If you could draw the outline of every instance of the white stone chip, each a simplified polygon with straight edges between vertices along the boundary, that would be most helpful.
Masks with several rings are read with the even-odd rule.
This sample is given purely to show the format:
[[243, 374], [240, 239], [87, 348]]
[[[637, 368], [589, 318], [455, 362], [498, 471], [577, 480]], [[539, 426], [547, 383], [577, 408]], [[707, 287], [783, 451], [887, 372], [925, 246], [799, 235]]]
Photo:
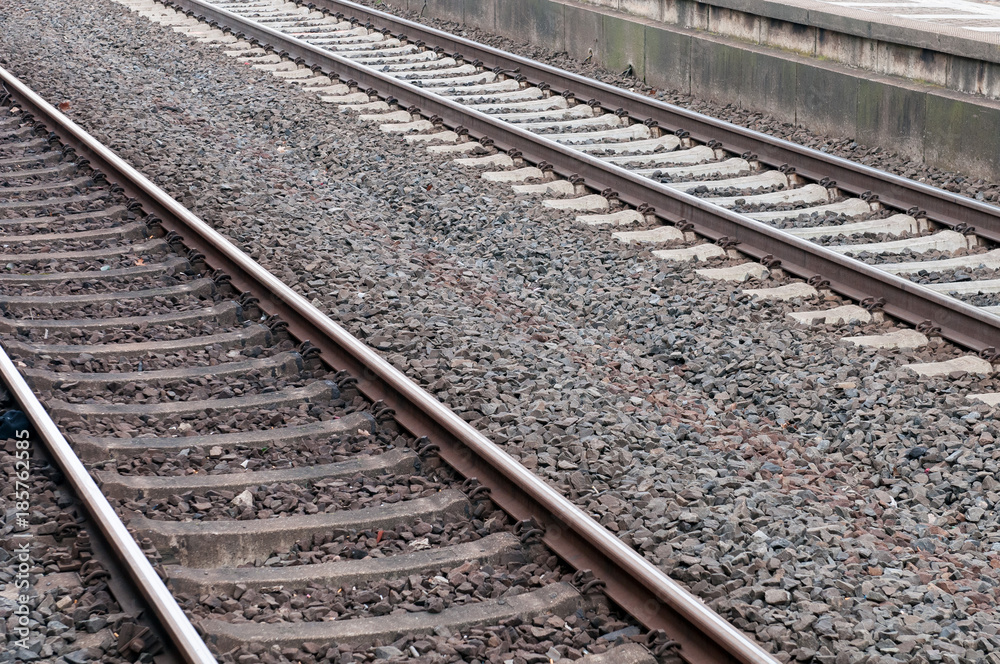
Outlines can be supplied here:
[[231, 504], [245, 509], [253, 506], [253, 494], [248, 488], [236, 496], [231, 500]]

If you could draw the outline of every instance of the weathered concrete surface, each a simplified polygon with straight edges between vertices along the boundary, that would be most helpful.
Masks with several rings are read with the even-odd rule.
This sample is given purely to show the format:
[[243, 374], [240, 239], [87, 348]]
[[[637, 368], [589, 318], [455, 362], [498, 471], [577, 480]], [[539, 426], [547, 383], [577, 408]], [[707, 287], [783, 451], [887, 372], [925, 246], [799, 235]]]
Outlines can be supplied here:
[[987, 360], [974, 356], [963, 356], [958, 358], [941, 362], [924, 363], [904, 365], [904, 367], [920, 375], [929, 377], [946, 376], [952, 373], [964, 373], [988, 375], [994, 371], [993, 366]]
[[113, 437], [98, 437], [81, 434], [73, 434], [68, 437], [79, 455], [86, 461], [91, 462], [134, 457], [138, 449], [146, 453], [178, 454], [187, 449], [207, 452], [213, 447], [221, 447], [223, 451], [252, 448], [256, 446], [285, 444], [289, 445], [320, 438], [331, 440], [358, 433], [373, 433], [375, 429], [375, 418], [368, 412], [354, 412], [338, 419], [307, 424], [251, 431], [240, 431], [224, 434], [209, 434], [192, 436], [123, 438]]
[[800, 324], [809, 325], [818, 325], [829, 324], [840, 325], [855, 322], [861, 322], [866, 323], [872, 320], [872, 314], [860, 306], [854, 305], [845, 305], [826, 310], [790, 312], [787, 316]]
[[377, 580], [397, 579], [412, 574], [419, 574], [462, 564], [469, 561], [493, 564], [503, 559], [504, 555], [520, 548], [519, 539], [511, 533], [494, 533], [474, 542], [404, 553], [383, 558], [370, 558], [284, 567], [275, 566], [201, 569], [173, 566], [166, 567], [172, 590], [194, 594], [213, 593], [232, 593], [235, 586], [240, 585], [257, 590], [277, 586], [287, 589], [304, 588], [311, 584], [326, 584], [347, 587]]
[[769, 274], [768, 269], [759, 263], [748, 262], [740, 265], [718, 268], [711, 268], [699, 269], [695, 271], [698, 275], [708, 279], [736, 282], [742, 282], [752, 279], [761, 279]]
[[921, 333], [911, 329], [900, 329], [885, 334], [849, 337], [844, 337], [843, 341], [860, 346], [879, 349], [919, 348], [928, 344], [928, 338]]
[[374, 456], [366, 455], [340, 462], [288, 468], [256, 471], [251, 473], [228, 473], [213, 475], [202, 474], [175, 476], [122, 475], [115, 471], [94, 471], [103, 493], [110, 498], [133, 499], [137, 496], [159, 500], [193, 491], [204, 493], [208, 491], [229, 491], [238, 493], [249, 488], [281, 483], [310, 484], [317, 481], [358, 475], [373, 476], [410, 471], [419, 466], [419, 459], [413, 451], [403, 448], [399, 448]]
[[153, 520], [142, 516], [133, 517], [127, 524], [144, 537], [148, 537], [163, 555], [165, 563], [194, 567], [234, 567], [248, 563], [259, 557], [286, 550], [298, 541], [339, 529], [354, 532], [365, 529], [390, 529], [398, 525], [422, 519], [427, 521], [461, 517], [469, 511], [469, 501], [462, 492], [448, 489], [431, 496], [392, 504], [308, 515], [297, 515], [261, 520], [172, 521]]
[[247, 643], [293, 647], [309, 642], [325, 647], [332, 643], [365, 647], [379, 640], [387, 644], [404, 635], [430, 634], [437, 628], [444, 627], [459, 633], [477, 625], [494, 625], [515, 617], [527, 620], [548, 613], [564, 615], [585, 607], [590, 600], [582, 596], [568, 583], [558, 582], [522, 594], [452, 606], [438, 613], [419, 612], [335, 621], [259, 623], [250, 621], [235, 623], [210, 619], [201, 621], [200, 627], [219, 651], [225, 652]]
[[931, 165], [989, 178], [1000, 178], [1000, 51], [987, 34], [979, 38], [967, 31], [900, 19], [872, 20], [872, 15], [809, 0], [709, 0], [426, 0], [400, 0], [399, 4], [428, 15], [461, 22], [507, 37], [525, 40], [622, 72], [629, 67], [652, 87], [680, 90], [711, 101], [737, 104], [825, 134], [854, 137], [862, 142], [885, 146]]
[[818, 296], [819, 292], [811, 285], [801, 282], [794, 282], [779, 287], [758, 289], [746, 289], [743, 292], [753, 298], [764, 300], [775, 300], [786, 301], [796, 299], [805, 299]]
[[627, 643], [600, 654], [591, 654], [577, 660], [577, 664], [655, 664], [658, 660], [649, 653], [643, 646], [636, 643]]
[[969, 399], [982, 402], [992, 406], [1000, 406], [1000, 393], [985, 393], [981, 394], [975, 394], [969, 395]]

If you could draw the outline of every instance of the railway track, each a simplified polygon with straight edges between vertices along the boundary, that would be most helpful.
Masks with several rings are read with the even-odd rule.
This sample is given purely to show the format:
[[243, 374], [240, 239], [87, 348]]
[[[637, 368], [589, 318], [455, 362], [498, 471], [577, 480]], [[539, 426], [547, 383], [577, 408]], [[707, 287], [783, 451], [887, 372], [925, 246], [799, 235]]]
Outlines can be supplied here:
[[10, 359], [0, 355], [0, 372], [187, 662], [213, 660], [190, 626], [193, 619], [204, 641], [233, 661], [350, 661], [440, 655], [490, 661], [775, 662], [773, 658], [266, 271], [2, 69], [5, 91], [0, 108], [0, 215], [5, 271], [0, 277], [0, 338]]
[[[0, 465], [13, 471], [2, 479], [5, 512], [4, 537], [6, 586], [2, 602], [9, 628], [3, 640], [8, 661], [82, 661], [128, 662], [155, 657], [159, 664], [186, 661], [174, 643], [190, 652], [199, 648], [207, 658], [208, 654], [196, 633], [75, 454], [57, 432], [46, 446], [25, 418], [24, 410], [37, 409], [41, 422], [47, 419], [6, 354], [0, 354], [0, 372], [3, 376], [5, 445], [0, 449]], [[158, 607], [163, 619], [159, 621], [146, 596], [167, 600]], [[179, 635], [186, 634], [188, 639], [168, 637], [167, 624]]]
[[[316, 92], [324, 99], [441, 153], [457, 156], [466, 164], [490, 168], [485, 179], [511, 184], [518, 193], [547, 196], [550, 207], [580, 211], [582, 223], [637, 226], [640, 230], [614, 233], [617, 240], [660, 245], [654, 254], [664, 260], [724, 260], [734, 248], [755, 261], [702, 271], [703, 276], [736, 281], [761, 277], [778, 268], [807, 282], [754, 293], [761, 298], [808, 297], [823, 287], [859, 303], [831, 311], [802, 312], [802, 321], [867, 321], [879, 310], [916, 327], [879, 339], [858, 339], [858, 343], [912, 346], [926, 344], [928, 334], [940, 335], [979, 354], [951, 367], [988, 373], [996, 360], [1000, 325], [1000, 209], [678, 108], [353, 3], [337, 0], [291, 3], [253, 0], [230, 2], [128, 0], [124, 3], [203, 41], [220, 43], [230, 55]], [[693, 233], [710, 241], [693, 247], [672, 248], [693, 238]]]

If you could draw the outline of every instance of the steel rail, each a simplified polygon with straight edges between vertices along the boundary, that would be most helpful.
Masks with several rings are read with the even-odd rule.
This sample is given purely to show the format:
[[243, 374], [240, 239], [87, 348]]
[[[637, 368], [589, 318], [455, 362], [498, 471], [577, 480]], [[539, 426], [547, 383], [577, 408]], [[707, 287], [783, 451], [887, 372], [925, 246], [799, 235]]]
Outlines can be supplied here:
[[[33, 93], [25, 107], [134, 199], [142, 203], [145, 210], [160, 217], [164, 230], [175, 231], [187, 246], [204, 254], [206, 263], [230, 274], [232, 286], [258, 296], [262, 308], [289, 323], [289, 332], [302, 341], [308, 340], [321, 350], [321, 358], [335, 370], [345, 370], [358, 378], [357, 388], [372, 401], [383, 401], [396, 410], [396, 420], [415, 436], [427, 436], [438, 446], [441, 458], [465, 477], [475, 477], [490, 490], [491, 499], [517, 520], [534, 519], [544, 528], [543, 542], [576, 569], [591, 569], [604, 583], [607, 596], [649, 629], [662, 629], [681, 646], [679, 655], [690, 664], [738, 662], [745, 664], [777, 664], [777, 660], [571, 502], [494, 444], [425, 390], [336, 323], [116, 155]], [[299, 45], [309, 53], [316, 49], [303, 43]], [[237, 17], [226, 12], [225, 20], [234, 22]]]
[[216, 660], [140, 549], [79, 458], [66, 440], [4, 350], [0, 348], [0, 377], [22, 409], [41, 440], [80, 499], [82, 504], [153, 611], [183, 660], [191, 664], [216, 664]]
[[[191, 664], [216, 664], [216, 660], [181, 609], [108, 501], [4, 350], [0, 349], [0, 375], [88, 512], [139, 590], [183, 659]], [[23, 108], [48, 124], [59, 124], [65, 131], [85, 135], [77, 126], [28, 88], [4, 68], [0, 67], [0, 79], [4, 88]]]
[[[974, 227], [976, 235], [1000, 243], [1000, 209], [956, 194], [736, 125], [544, 64], [346, 0], [308, 0], [311, 5], [357, 18], [363, 23], [369, 21], [396, 34], [404, 34], [411, 40], [419, 38], [430, 45], [461, 54], [470, 61], [476, 59], [508, 71], [516, 71], [532, 84], [545, 83], [555, 92], [570, 91], [580, 100], [595, 98], [611, 111], [621, 108], [639, 122], [650, 119], [690, 132], [690, 136], [699, 142], [720, 141], [727, 150], [735, 153], [752, 152], [764, 163], [776, 167], [786, 164], [794, 167], [798, 175], [817, 181], [827, 178], [836, 181], [838, 188], [857, 196], [869, 191], [878, 195], [880, 202], [904, 210], [916, 207], [927, 212], [930, 218], [944, 226], [953, 227], [963, 224]], [[305, 5], [306, 0], [294, 0]]]
[[699, 234], [714, 240], [725, 238], [738, 243], [740, 251], [757, 259], [770, 257], [780, 262], [781, 269], [805, 279], [818, 278], [828, 281], [830, 289], [854, 300], [885, 299], [884, 312], [913, 325], [930, 323], [939, 328], [941, 336], [977, 352], [1000, 348], [1000, 317], [828, 249], [634, 173], [433, 93], [384, 73], [200, 0], [166, 0], [165, 5], [181, 8], [281, 50], [311, 65], [356, 80], [361, 88], [375, 88], [383, 96], [394, 96], [402, 106], [416, 106], [426, 115], [442, 117], [447, 125], [466, 127], [471, 135], [488, 136], [502, 149], [519, 149], [527, 161], [551, 163], [557, 172], [581, 175], [589, 186], [597, 190], [610, 189], [618, 193], [621, 200], [637, 206], [644, 203], [654, 207], [657, 215], [669, 220], [688, 220]]

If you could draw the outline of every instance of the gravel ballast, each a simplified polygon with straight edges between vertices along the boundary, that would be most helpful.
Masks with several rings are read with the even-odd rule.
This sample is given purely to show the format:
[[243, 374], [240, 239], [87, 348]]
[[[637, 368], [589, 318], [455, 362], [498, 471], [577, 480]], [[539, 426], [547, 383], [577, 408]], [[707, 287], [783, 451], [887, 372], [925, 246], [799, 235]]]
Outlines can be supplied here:
[[[1000, 550], [997, 426], [988, 407], [962, 398], [967, 393], [1000, 391], [995, 378], [970, 376], [919, 379], [901, 365], [960, 356], [962, 352], [937, 340], [924, 350], [874, 351], [842, 345], [838, 336], [884, 332], [891, 323], [808, 329], [787, 324], [784, 313], [823, 302], [761, 304], [739, 296], [736, 288], [698, 278], [688, 266], [657, 262], [642, 248], [614, 245], [605, 231], [579, 228], [573, 218], [480, 180], [478, 171], [464, 170], [357, 121], [268, 75], [136, 17], [110, 1], [41, 0], [29, 9], [10, 5], [0, 9], [4, 65], [52, 102], [67, 102], [70, 116], [425, 387], [733, 622], [788, 662], [995, 662]], [[894, 170], [947, 184], [913, 165], [900, 159]], [[995, 198], [996, 186], [982, 182], [980, 194]], [[757, 285], [783, 284], [779, 275]]]
[[894, 151], [892, 146], [868, 145], [851, 137], [821, 135], [804, 126], [780, 121], [761, 112], [739, 107], [736, 103], [724, 105], [672, 90], [653, 88], [635, 77], [609, 71], [596, 64], [582, 62], [571, 57], [565, 52], [554, 52], [538, 44], [531, 44], [492, 34], [471, 26], [435, 18], [416, 11], [408, 11], [381, 0], [356, 0], [361, 4], [476, 41], [610, 84], [652, 96], [659, 100], [780, 138], [951, 191], [977, 200], [996, 203], [1000, 198], [1000, 184], [980, 178], [971, 178], [959, 172], [952, 172], [919, 163]]
[[[117, 655], [118, 633], [135, 621], [114, 599], [109, 590], [107, 560], [89, 536], [92, 526], [61, 472], [46, 456], [39, 439], [33, 434], [27, 439], [7, 439], [0, 441], [0, 507], [7, 517], [0, 526], [4, 547], [0, 549], [0, 618], [3, 622], [0, 644], [0, 662], [67, 662], [71, 664], [98, 661], [114, 664], [130, 661]], [[27, 492], [30, 503], [26, 523], [18, 523], [15, 514], [25, 511], [16, 498], [16, 492]], [[23, 449], [30, 449], [29, 480], [18, 480], [17, 472], [24, 469]], [[9, 402], [5, 387], [1, 393], [6, 410], [17, 405]], [[30, 440], [30, 448], [24, 448], [24, 440]]]

